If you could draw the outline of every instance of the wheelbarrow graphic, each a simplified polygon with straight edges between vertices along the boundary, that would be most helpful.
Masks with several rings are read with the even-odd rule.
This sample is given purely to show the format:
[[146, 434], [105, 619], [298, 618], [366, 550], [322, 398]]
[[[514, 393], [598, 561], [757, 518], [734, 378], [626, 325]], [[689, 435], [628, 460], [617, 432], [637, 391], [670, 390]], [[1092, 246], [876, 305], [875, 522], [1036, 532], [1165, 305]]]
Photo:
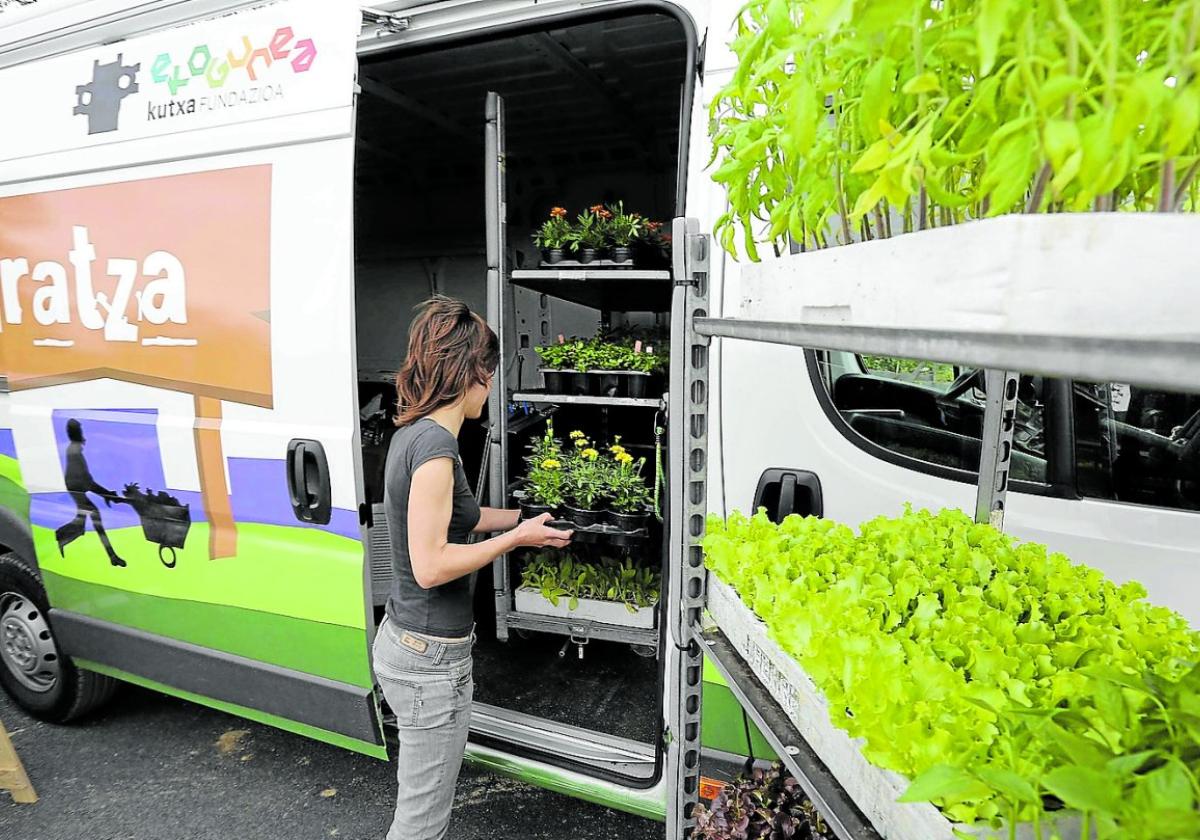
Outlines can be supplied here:
[[159, 544], [159, 560], [168, 568], [174, 568], [176, 564], [176, 549], [183, 549], [191, 523], [190, 510], [188, 505], [181, 504], [177, 498], [163, 491], [142, 491], [136, 483], [125, 484], [123, 497], [114, 497], [114, 501], [130, 505], [139, 516], [144, 536], [148, 541]]

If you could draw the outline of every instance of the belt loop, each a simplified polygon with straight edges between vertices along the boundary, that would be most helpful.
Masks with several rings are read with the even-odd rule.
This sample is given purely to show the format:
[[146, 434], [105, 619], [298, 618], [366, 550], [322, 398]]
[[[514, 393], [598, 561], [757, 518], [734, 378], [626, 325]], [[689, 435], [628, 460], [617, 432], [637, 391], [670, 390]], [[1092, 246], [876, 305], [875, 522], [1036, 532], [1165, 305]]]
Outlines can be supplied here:
[[447, 647], [446, 643], [440, 642], [435, 642], [436, 649], [436, 653], [433, 659], [433, 664], [438, 665], [442, 663]]

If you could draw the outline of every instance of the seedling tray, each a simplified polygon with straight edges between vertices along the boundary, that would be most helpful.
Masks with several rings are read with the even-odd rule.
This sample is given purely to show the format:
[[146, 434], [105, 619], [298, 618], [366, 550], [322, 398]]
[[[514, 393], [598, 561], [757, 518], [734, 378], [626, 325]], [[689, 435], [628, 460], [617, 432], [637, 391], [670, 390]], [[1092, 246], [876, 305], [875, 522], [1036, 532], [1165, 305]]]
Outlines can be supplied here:
[[601, 524], [583, 527], [575, 524], [568, 520], [551, 520], [547, 525], [553, 528], [573, 530], [574, 534], [572, 540], [587, 543], [607, 543], [619, 546], [626, 547], [637, 545], [647, 538], [650, 531], [646, 528], [629, 531], [625, 531], [608, 524]]
[[[930, 803], [900, 803], [896, 801], [910, 785], [907, 777], [873, 766], [863, 755], [860, 741], [832, 724], [828, 702], [797, 661], [785, 652], [768, 634], [766, 625], [744, 604], [732, 588], [709, 573], [707, 607], [712, 621], [719, 627], [822, 762], [885, 840], [953, 840], [962, 836], [991, 840], [1009, 838], [1008, 828], [995, 829], [954, 824]], [[1056, 818], [1050, 814], [1043, 818], [1043, 836], [1049, 837], [1056, 822], [1062, 837], [1077, 840], [1080, 829], [1078, 816], [1065, 812]], [[1035, 835], [1030, 823], [1017, 825], [1016, 840], [1034, 840]]]
[[636, 612], [630, 612], [623, 603], [579, 598], [575, 609], [569, 609], [569, 598], [560, 598], [557, 606], [548, 601], [539, 591], [529, 588], [518, 588], [515, 592], [515, 607], [518, 612], [594, 622], [604, 624], [644, 629], [654, 628], [657, 605], [637, 608]]

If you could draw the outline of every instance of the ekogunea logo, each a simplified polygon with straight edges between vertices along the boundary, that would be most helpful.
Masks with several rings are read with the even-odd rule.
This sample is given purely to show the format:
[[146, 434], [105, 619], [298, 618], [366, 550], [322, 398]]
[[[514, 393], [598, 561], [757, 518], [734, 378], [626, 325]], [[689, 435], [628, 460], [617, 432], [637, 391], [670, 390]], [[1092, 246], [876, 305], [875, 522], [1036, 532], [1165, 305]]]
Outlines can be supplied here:
[[290, 25], [277, 28], [271, 35], [242, 35], [235, 45], [195, 44], [189, 49], [159, 53], [149, 65], [149, 83], [145, 91], [137, 78], [144, 62], [126, 63], [122, 52], [111, 62], [93, 61], [91, 81], [76, 86], [76, 100], [73, 113], [88, 117], [88, 135], [114, 131], [119, 128], [123, 100], [140, 91], [148, 93], [143, 120], [155, 121], [201, 114], [213, 114], [233, 108], [267, 103], [286, 96], [286, 79], [311, 71], [319, 52], [312, 38], [298, 38]]
[[221, 111], [231, 108], [264, 103], [285, 96], [285, 79], [310, 71], [317, 57], [317, 47], [311, 38], [297, 38], [290, 25], [277, 28], [269, 37], [241, 36], [238, 45], [225, 48], [204, 44], [194, 45], [186, 55], [167, 52], [158, 54], [150, 66], [150, 80], [158, 91], [164, 89], [170, 98], [152, 100], [147, 103], [146, 119], [150, 121]]

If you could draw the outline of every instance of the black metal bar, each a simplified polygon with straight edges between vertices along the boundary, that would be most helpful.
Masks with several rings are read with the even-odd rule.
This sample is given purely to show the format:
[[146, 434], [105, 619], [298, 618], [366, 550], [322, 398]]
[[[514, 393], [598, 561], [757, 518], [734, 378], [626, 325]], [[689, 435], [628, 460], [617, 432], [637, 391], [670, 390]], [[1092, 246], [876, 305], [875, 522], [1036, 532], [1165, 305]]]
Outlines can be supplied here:
[[794, 725], [720, 629], [712, 628], [702, 633], [701, 640], [710, 660], [725, 679], [731, 691], [803, 789], [836, 836], [842, 840], [881, 840], [881, 836], [862, 813], [840, 784], [804, 739]]

